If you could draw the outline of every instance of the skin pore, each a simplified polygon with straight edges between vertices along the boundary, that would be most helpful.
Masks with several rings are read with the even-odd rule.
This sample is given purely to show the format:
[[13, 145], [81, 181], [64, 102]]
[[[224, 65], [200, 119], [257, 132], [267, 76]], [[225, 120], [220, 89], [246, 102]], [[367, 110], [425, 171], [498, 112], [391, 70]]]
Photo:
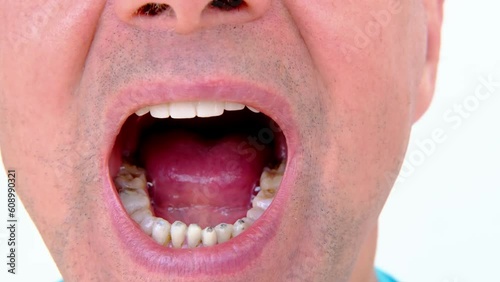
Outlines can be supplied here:
[[[158, 81], [171, 85], [191, 83], [195, 81], [243, 81], [275, 93], [289, 105], [291, 110], [290, 126], [296, 126], [295, 149], [287, 169], [294, 172], [294, 181], [288, 181], [290, 194], [276, 234], [257, 257], [246, 266], [231, 273], [217, 276], [217, 281], [375, 281], [373, 270], [378, 218], [402, 162], [412, 124], [424, 113], [432, 97], [439, 51], [442, 0], [306, 1], [284, 0], [247, 0], [243, 11], [205, 10], [208, 0], [185, 1], [177, 0], [158, 1], [172, 6], [171, 13], [163, 17], [143, 19], [132, 12], [148, 2], [127, 0], [90, 0], [86, 1], [34, 0], [30, 1], [5, 1], [0, 13], [0, 82], [0, 147], [6, 167], [16, 168], [23, 177], [18, 194], [36, 225], [66, 281], [156, 281], [160, 280], [213, 281], [214, 277], [207, 274], [191, 277], [179, 271], [168, 273], [159, 266], [137, 264], [132, 255], [124, 250], [104, 199], [109, 143], [118, 124], [110, 124], [109, 116], [114, 108], [121, 108], [119, 92], [131, 84]], [[387, 20], [374, 31], [374, 15], [386, 10]]]

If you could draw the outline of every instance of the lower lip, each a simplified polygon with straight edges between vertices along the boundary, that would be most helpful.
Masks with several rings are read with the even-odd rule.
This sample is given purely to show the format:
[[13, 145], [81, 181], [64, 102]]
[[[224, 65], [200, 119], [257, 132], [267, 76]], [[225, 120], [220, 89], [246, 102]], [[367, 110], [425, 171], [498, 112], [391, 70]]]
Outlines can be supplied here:
[[[171, 276], [189, 277], [223, 275], [241, 271], [250, 266], [252, 262], [259, 259], [265, 249], [271, 251], [273, 240], [277, 240], [276, 235], [284, 215], [288, 200], [291, 193], [291, 185], [295, 180], [296, 174], [293, 168], [295, 136], [286, 135], [288, 150], [288, 159], [287, 168], [281, 184], [280, 190], [269, 209], [245, 232], [225, 243], [211, 247], [203, 247], [192, 249], [174, 249], [161, 246], [156, 243], [139, 228], [130, 218], [124, 210], [122, 206], [110, 175], [109, 166], [110, 152], [106, 152], [101, 169], [104, 189], [103, 195], [115, 234], [126, 256], [148, 272], [155, 273], [167, 273]], [[110, 143], [114, 145], [114, 137], [110, 136]]]

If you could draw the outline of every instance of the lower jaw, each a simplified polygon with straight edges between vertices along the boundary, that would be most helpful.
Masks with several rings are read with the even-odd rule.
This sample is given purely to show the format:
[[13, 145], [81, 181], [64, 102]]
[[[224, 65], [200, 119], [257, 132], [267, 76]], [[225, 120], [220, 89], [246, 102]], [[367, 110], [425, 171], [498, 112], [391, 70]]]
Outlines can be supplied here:
[[[160, 246], [179, 248], [189, 248], [210, 247], [228, 242], [243, 233], [269, 209], [279, 189], [287, 161], [283, 161], [278, 167], [272, 168], [267, 167], [263, 170], [258, 184], [251, 196], [251, 208], [247, 210], [242, 208], [232, 209], [220, 207], [216, 208], [204, 206], [198, 206], [181, 208], [171, 212], [160, 209], [164, 213], [159, 213], [153, 207], [148, 188], [152, 184], [147, 182], [145, 170], [124, 162], [114, 180], [115, 186], [119, 194], [122, 204], [130, 217], [141, 229], [146, 235], [150, 236]], [[189, 222], [195, 214], [195, 219], [193, 223]], [[220, 222], [217, 224], [211, 224], [206, 222]], [[218, 212], [222, 208], [224, 212]]]
[[281, 182], [280, 190], [273, 199], [272, 204], [258, 220], [252, 223], [251, 227], [235, 237], [224, 243], [208, 247], [204, 247], [202, 243], [196, 248], [188, 248], [184, 245], [180, 248], [174, 248], [171, 243], [165, 246], [156, 242], [142, 230], [140, 226], [131, 218], [121, 203], [119, 193], [114, 184], [114, 180], [111, 175], [109, 162], [104, 164], [103, 174], [109, 176], [104, 178], [104, 193], [115, 235], [118, 239], [118, 243], [121, 247], [121, 255], [134, 262], [135, 266], [148, 273], [155, 273], [161, 275], [167, 274], [171, 277], [196, 278], [206, 278], [212, 281], [209, 277], [220, 277], [249, 271], [264, 257], [274, 257], [273, 250], [279, 248], [280, 240], [277, 235], [284, 217], [286, 208], [286, 203], [290, 197], [290, 188], [295, 179], [294, 169], [290, 169], [291, 164], [290, 160], [293, 156], [293, 149], [289, 148], [286, 163], [287, 171]]
[[[286, 204], [289, 194], [287, 187], [293, 183], [294, 172], [288, 172], [281, 184], [281, 189], [274, 199], [272, 205], [249, 229], [227, 242], [210, 247], [188, 248], [171, 248], [160, 245], [153, 240], [146, 234], [141, 229], [128, 215], [122, 206], [117, 192], [110, 177], [104, 178], [104, 192], [112, 226], [115, 231], [114, 237], [118, 238], [118, 242], [121, 247], [120, 256], [124, 256], [133, 261], [135, 266], [149, 273], [167, 274], [171, 277], [207, 277], [228, 275], [247, 270], [262, 256], [264, 251], [271, 252], [277, 244], [276, 237], [285, 213]], [[109, 176], [109, 170], [106, 163], [102, 172]], [[290, 166], [289, 160], [286, 166]]]

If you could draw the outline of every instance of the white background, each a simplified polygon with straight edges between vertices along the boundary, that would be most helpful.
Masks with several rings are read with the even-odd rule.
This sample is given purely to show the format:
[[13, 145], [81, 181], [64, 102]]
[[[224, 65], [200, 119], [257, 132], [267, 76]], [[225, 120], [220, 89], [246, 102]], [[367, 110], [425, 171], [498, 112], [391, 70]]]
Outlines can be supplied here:
[[[415, 125], [405, 164], [414, 167], [413, 173], [408, 173], [397, 182], [380, 217], [380, 231], [377, 264], [403, 281], [452, 282], [500, 281], [500, 86], [496, 87], [490, 98], [480, 101], [477, 107], [473, 104], [475, 90], [480, 84], [480, 77], [496, 76], [496, 81], [500, 83], [500, 2], [490, 0], [446, 0], [441, 59], [435, 98], [429, 112]], [[421, 160], [423, 150], [416, 145], [430, 139], [434, 130], [442, 130], [447, 138]], [[469, 115], [460, 126], [443, 118], [444, 113], [465, 102], [470, 111], [464, 110]]]
[[[415, 125], [405, 164], [405, 173], [401, 175], [390, 196], [380, 218], [380, 231], [377, 264], [402, 281], [457, 282], [500, 281], [500, 87], [496, 87], [489, 98], [481, 100], [475, 106], [473, 97], [482, 77], [486, 79], [491, 74], [500, 82], [500, 2], [491, 0], [446, 0], [443, 33], [442, 56], [435, 99], [428, 113]], [[6, 275], [5, 257], [7, 252], [6, 229], [0, 228], [0, 281], [58, 281], [60, 275], [36, 229], [24, 209], [19, 209], [18, 214], [18, 276]], [[443, 118], [444, 114], [454, 109], [454, 105], [463, 105], [468, 116], [458, 125]], [[443, 132], [445, 139], [426, 151], [417, 145], [430, 140], [435, 129]], [[0, 206], [6, 207], [6, 192], [1, 192], [0, 197]], [[0, 186], [6, 187], [6, 177], [0, 173]], [[6, 208], [2, 208], [0, 217], [6, 219]]]

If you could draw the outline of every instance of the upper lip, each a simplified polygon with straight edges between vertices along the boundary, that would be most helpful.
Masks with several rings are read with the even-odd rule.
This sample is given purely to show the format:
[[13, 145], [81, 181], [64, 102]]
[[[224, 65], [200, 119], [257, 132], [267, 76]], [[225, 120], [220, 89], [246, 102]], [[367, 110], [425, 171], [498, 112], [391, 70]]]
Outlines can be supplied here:
[[[146, 82], [135, 82], [130, 84], [111, 98], [105, 110], [106, 125], [104, 152], [101, 170], [104, 187], [102, 191], [115, 233], [122, 246], [126, 256], [132, 258], [140, 265], [150, 271], [179, 276], [217, 275], [234, 272], [247, 266], [255, 259], [275, 236], [283, 215], [290, 193], [289, 188], [295, 177], [294, 157], [298, 144], [297, 128], [292, 113], [291, 107], [284, 94], [260, 85], [227, 79], [215, 79], [198, 82], [176, 84], [161, 82], [156, 83]], [[146, 106], [177, 101], [199, 101], [202, 100], [238, 102], [258, 109], [278, 123], [287, 140], [287, 170], [282, 181], [280, 191], [275, 198], [271, 207], [250, 229], [226, 243], [209, 248], [185, 249], [172, 249], [157, 245], [132, 222], [120, 204], [109, 170], [109, 160], [116, 137], [126, 119], [137, 110]]]

